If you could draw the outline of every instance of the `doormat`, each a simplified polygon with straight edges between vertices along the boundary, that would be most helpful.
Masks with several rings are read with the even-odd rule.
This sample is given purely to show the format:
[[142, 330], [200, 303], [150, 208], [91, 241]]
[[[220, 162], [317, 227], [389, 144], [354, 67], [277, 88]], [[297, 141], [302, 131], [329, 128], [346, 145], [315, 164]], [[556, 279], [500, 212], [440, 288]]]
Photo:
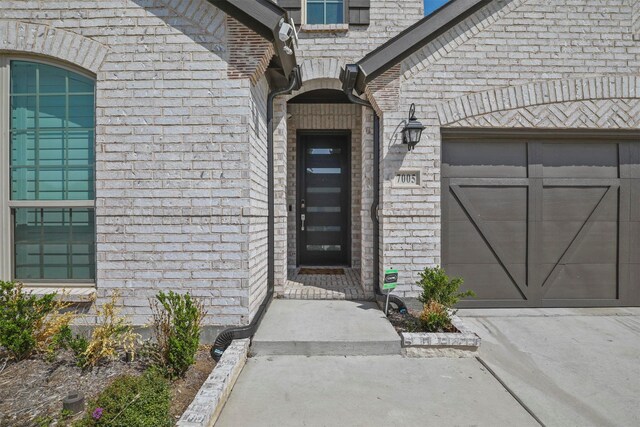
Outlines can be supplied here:
[[298, 272], [299, 275], [344, 275], [345, 273], [343, 268], [301, 268]]

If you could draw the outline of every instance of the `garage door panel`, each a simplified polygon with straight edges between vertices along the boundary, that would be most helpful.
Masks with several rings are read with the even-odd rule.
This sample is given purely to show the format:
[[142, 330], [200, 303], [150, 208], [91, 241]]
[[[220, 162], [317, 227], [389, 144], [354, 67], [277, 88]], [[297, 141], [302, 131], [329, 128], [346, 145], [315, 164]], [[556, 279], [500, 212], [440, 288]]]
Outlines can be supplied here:
[[618, 228], [618, 224], [614, 222], [594, 221], [582, 240], [577, 244], [575, 251], [572, 255], [569, 262], [576, 263], [607, 263], [616, 264], [618, 256], [618, 238], [617, 234]]
[[[585, 221], [598, 205], [607, 191], [609, 187], [545, 187], [543, 190], [543, 207], [542, 212], [544, 220], [553, 221]], [[606, 200], [599, 214], [598, 219], [603, 220], [617, 220], [617, 206], [615, 202], [606, 203]]]
[[527, 217], [527, 187], [521, 187], [500, 186], [482, 187], [470, 187], [460, 186], [460, 191], [462, 191], [470, 203], [470, 208], [485, 221], [526, 221]]
[[[595, 262], [604, 260], [614, 262], [617, 255], [617, 223], [610, 221], [592, 221], [582, 240], [578, 244], [576, 250], [571, 259], [576, 262]], [[560, 221], [556, 222], [542, 222], [542, 245], [544, 249], [541, 255], [541, 262], [546, 263], [556, 263], [574, 241], [585, 222], [573, 221]]]
[[445, 144], [443, 148], [442, 173], [449, 178], [460, 177], [487, 177], [527, 177], [527, 151], [526, 144], [520, 143], [484, 142], [479, 144], [474, 142], [462, 142], [453, 144]]
[[618, 168], [618, 144], [602, 143], [546, 143], [542, 144], [543, 172], [543, 177], [578, 178], [617, 178], [619, 173]]
[[[451, 221], [448, 238], [448, 259], [454, 257], [457, 263], [471, 263], [484, 264], [498, 262], [495, 255], [474, 225], [469, 221]], [[503, 222], [488, 222], [484, 224], [491, 230], [492, 238], [492, 244], [499, 246], [499, 251], [504, 254], [503, 263], [526, 263], [527, 238], [526, 233], [526, 222], [505, 221]]]
[[463, 206], [458, 198], [453, 191], [449, 190], [449, 211], [448, 218], [452, 221], [468, 220], [469, 215], [478, 214], [484, 221], [526, 221], [527, 217], [527, 187], [479, 187], [457, 186], [458, 190], [461, 194], [468, 202], [468, 206]]
[[553, 283], [546, 284], [543, 288], [543, 299], [613, 299], [617, 297], [617, 264], [593, 264], [567, 264], [562, 266]]
[[[628, 262], [632, 264], [640, 264], [640, 222], [634, 222], [628, 222], [629, 237], [629, 241]], [[635, 282], [640, 284], [640, 280]]]
[[[482, 300], [523, 300], [525, 299], [517, 287], [502, 267], [496, 264], [447, 264], [447, 273], [451, 276], [464, 278], [465, 281], [461, 289], [474, 291], [477, 296], [475, 299]], [[509, 269], [514, 272], [515, 280], [521, 283], [526, 282], [526, 265], [522, 264], [509, 264]]]

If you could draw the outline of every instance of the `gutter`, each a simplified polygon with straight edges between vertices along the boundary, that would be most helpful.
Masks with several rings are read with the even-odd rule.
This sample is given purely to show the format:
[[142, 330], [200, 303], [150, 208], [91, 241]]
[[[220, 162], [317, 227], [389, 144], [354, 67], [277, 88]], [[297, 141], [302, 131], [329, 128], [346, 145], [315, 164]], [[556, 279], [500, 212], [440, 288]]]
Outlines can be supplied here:
[[[379, 234], [380, 226], [378, 215], [379, 208], [380, 178], [380, 119], [377, 113], [369, 102], [354, 95], [353, 90], [359, 73], [359, 69], [358, 65], [352, 64], [348, 64], [341, 72], [340, 78], [342, 82], [342, 89], [349, 100], [354, 104], [361, 105], [371, 109], [374, 115], [374, 127], [373, 132], [374, 136], [373, 153], [374, 172], [373, 183], [373, 201], [371, 206], [370, 213], [373, 224], [373, 265], [374, 281], [373, 285], [376, 301], [384, 303], [386, 301], [387, 295], [383, 293], [380, 286]], [[393, 294], [389, 296], [389, 302], [395, 305], [398, 311], [402, 312], [406, 312], [407, 308], [403, 300], [399, 297]]]
[[210, 352], [213, 359], [218, 361], [233, 340], [253, 337], [261, 321], [269, 306], [274, 294], [275, 271], [274, 270], [275, 248], [274, 231], [275, 227], [274, 165], [274, 143], [273, 104], [276, 97], [299, 89], [302, 83], [301, 67], [297, 66], [291, 72], [287, 86], [273, 89], [268, 95], [267, 104], [267, 174], [268, 196], [268, 255], [267, 292], [254, 317], [249, 325], [227, 328], [218, 335]]

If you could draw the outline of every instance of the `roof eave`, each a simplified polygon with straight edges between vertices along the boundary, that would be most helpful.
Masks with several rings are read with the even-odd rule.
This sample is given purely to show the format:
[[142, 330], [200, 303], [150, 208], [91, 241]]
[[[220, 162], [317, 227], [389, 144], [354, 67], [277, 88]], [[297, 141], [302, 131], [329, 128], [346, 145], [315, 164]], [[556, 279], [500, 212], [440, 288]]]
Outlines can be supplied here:
[[[289, 76], [296, 66], [297, 62], [295, 52], [295, 47], [291, 39], [286, 42], [281, 41], [278, 36], [281, 21], [289, 22], [288, 12], [269, 0], [207, 0], [212, 4], [237, 20], [270, 42], [273, 43], [280, 67], [285, 77]], [[287, 54], [286, 50], [290, 50], [291, 54]]]

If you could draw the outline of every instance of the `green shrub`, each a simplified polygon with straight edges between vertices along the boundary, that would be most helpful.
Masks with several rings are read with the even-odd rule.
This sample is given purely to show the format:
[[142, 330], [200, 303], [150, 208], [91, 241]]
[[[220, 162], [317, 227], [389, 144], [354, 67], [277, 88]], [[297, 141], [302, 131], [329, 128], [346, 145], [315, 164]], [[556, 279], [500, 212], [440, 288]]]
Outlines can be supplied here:
[[420, 326], [424, 331], [431, 332], [438, 332], [448, 330], [452, 328], [451, 321], [451, 310], [461, 299], [475, 296], [474, 292], [469, 290], [462, 293], [459, 289], [463, 282], [462, 278], [449, 278], [442, 267], [437, 266], [432, 268], [426, 268], [420, 275], [420, 280], [416, 283], [423, 289], [418, 300], [423, 303], [423, 309], [419, 317]]
[[70, 349], [73, 353], [75, 357], [77, 367], [84, 367], [87, 365], [86, 352], [90, 341], [86, 337], [77, 334], [74, 338], [71, 329], [68, 325], [59, 330], [57, 334], [54, 337], [53, 342], [54, 348]]
[[168, 378], [173, 379], [184, 376], [190, 366], [195, 363], [195, 355], [198, 349], [202, 321], [205, 314], [202, 304], [196, 301], [188, 294], [180, 295], [171, 291], [167, 294], [161, 291], [152, 303], [153, 317], [153, 328], [158, 350], [158, 363]]
[[429, 304], [429, 302], [434, 301], [448, 308], [452, 308], [456, 304], [462, 299], [475, 296], [473, 291], [460, 292], [459, 289], [463, 282], [463, 278], [449, 278], [442, 267], [437, 266], [432, 268], [427, 267], [420, 275], [420, 279], [416, 284], [423, 289], [418, 300], [424, 304]]
[[173, 424], [170, 414], [170, 391], [168, 381], [156, 369], [151, 369], [139, 376], [125, 375], [117, 378], [94, 399], [89, 403], [85, 416], [73, 426], [80, 427], [98, 426], [121, 427], [157, 427], [172, 426]]
[[12, 282], [0, 281], [0, 345], [6, 349], [11, 357], [17, 360], [21, 360], [31, 355], [36, 348], [38, 341], [37, 337], [46, 316], [56, 309], [55, 294], [53, 293], [42, 296], [37, 296], [23, 292], [22, 285]]

